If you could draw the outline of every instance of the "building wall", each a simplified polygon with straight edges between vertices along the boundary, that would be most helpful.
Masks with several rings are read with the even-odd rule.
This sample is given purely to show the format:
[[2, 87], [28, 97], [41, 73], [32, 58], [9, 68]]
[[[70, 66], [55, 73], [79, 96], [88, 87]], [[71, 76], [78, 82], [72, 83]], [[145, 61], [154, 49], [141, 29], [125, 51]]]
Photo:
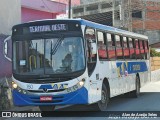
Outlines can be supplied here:
[[152, 57], [150, 58], [151, 60], [151, 70], [153, 71], [159, 69], [160, 69], [160, 57]]
[[[80, 0], [71, 0], [72, 6], [79, 5], [80, 5]], [[51, 1], [56, 1], [62, 3], [68, 4], [68, 1], [70, 0], [53, 0]]]
[[157, 43], [155, 42], [160, 42], [160, 1], [152, 0], [147, 0], [143, 2], [144, 4], [144, 8], [142, 10], [143, 14], [144, 14], [142, 19], [134, 19], [133, 17], [132, 25], [133, 31], [138, 32], [139, 32], [148, 36], [150, 41], [150, 44]]
[[[11, 77], [12, 71], [12, 66], [11, 61], [10, 61], [4, 57], [4, 41], [10, 34], [11, 36], [11, 30], [13, 25], [21, 23], [21, 0], [0, 0], [0, 83], [2, 79], [2, 78], [7, 77]], [[7, 57], [11, 58], [11, 40], [9, 40], [8, 43], [8, 52]]]
[[31, 9], [22, 7], [21, 10], [22, 8], [22, 19], [21, 17], [22, 21], [22, 22], [26, 22], [35, 20], [46, 19], [52, 19], [56, 18], [56, 16], [57, 14], [47, 12]]
[[11, 34], [11, 30], [12, 26], [21, 22], [21, 7], [20, 9], [21, 4], [21, 0], [0, 0], [0, 29], [1, 27], [0, 32], [2, 34], [7, 34], [5, 35]]
[[[95, 2], [97, 0], [80, 0], [80, 3], [83, 4], [87, 4]], [[99, 0], [99, 1], [100, 1], [101, 0]]]
[[146, 4], [146, 7], [145, 5], [143, 11], [145, 15], [144, 16], [142, 19], [143, 20], [134, 20], [133, 18], [133, 29], [138, 29], [153, 30], [160, 30], [160, 1], [153, 2], [152, 0], [151, 1], [147, 1], [144, 5]]

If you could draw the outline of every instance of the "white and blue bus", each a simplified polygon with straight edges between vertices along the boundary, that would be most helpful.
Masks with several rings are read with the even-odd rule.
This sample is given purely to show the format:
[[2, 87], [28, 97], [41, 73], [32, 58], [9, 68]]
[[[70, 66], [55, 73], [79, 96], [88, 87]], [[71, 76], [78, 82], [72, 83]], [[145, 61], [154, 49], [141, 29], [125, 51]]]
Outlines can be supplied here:
[[12, 41], [13, 51], [12, 64], [13, 80], [12, 84], [13, 88], [12, 92], [14, 105], [19, 106], [39, 106], [40, 110], [54, 110], [56, 105], [92, 104], [96, 110], [100, 110], [102, 111], [106, 110], [109, 99], [115, 96], [130, 92], [133, 97], [138, 97], [141, 87], [149, 81], [149, 56], [148, 37], [146, 36], [99, 24], [81, 19], [69, 19], [67, 20], [50, 20], [34, 21], [17, 25], [12, 28]]

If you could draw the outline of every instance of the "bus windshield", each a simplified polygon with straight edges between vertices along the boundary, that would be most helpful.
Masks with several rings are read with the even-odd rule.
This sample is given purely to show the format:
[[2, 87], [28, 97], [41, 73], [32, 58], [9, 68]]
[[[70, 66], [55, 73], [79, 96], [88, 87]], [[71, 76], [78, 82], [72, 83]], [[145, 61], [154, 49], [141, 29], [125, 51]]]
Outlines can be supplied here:
[[13, 47], [13, 73], [24, 75], [42, 75], [63, 74], [67, 73], [66, 74], [78, 71], [83, 70], [85, 66], [84, 51], [83, 41], [81, 37], [65, 37], [62, 35], [61, 37], [44, 39], [21, 40], [15, 41], [14, 40]]

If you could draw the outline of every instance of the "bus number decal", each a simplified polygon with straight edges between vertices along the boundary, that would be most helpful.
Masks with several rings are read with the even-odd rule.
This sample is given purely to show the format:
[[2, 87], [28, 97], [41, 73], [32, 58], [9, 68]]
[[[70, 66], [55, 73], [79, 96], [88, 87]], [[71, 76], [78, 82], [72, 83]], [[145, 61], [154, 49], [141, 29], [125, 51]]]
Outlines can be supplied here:
[[31, 84], [27, 84], [27, 89], [33, 89], [33, 85]]

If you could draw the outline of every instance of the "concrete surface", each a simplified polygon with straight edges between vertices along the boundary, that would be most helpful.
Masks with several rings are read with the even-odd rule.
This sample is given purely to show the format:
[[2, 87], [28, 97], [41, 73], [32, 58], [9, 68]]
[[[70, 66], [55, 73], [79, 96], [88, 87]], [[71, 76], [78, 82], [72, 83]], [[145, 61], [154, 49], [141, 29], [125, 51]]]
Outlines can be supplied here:
[[[107, 109], [106, 111], [149, 111], [147, 112], [154, 111], [160, 111], [160, 106], [159, 102], [160, 98], [160, 81], [156, 82], [152, 82], [146, 85], [142, 88], [141, 89], [141, 93], [139, 98], [134, 98], [116, 97], [111, 99]], [[84, 111], [91, 108], [88, 106], [70, 106], [72, 107], [68, 107], [61, 109], [58, 110], [60, 111]], [[56, 120], [73, 120], [76, 118], [74, 117], [52, 117], [48, 118], [24, 118], [22, 119], [29, 120], [31, 119], [36, 120]], [[92, 114], [88, 117], [76, 117], [77, 120], [82, 120], [80, 119], [89, 120], [95, 120], [99, 119], [106, 120], [115, 120], [116, 118], [102, 117], [92, 117], [91, 118]], [[142, 118], [138, 118], [135, 120], [159, 120], [160, 118], [156, 118], [150, 119], [152, 118], [146, 119]], [[8, 120], [20, 120], [23, 118], [8, 118]], [[96, 113], [93, 113], [93, 116], [95, 116]], [[120, 117], [118, 120], [122, 120]], [[129, 120], [131, 119], [127, 119], [125, 120]]]

